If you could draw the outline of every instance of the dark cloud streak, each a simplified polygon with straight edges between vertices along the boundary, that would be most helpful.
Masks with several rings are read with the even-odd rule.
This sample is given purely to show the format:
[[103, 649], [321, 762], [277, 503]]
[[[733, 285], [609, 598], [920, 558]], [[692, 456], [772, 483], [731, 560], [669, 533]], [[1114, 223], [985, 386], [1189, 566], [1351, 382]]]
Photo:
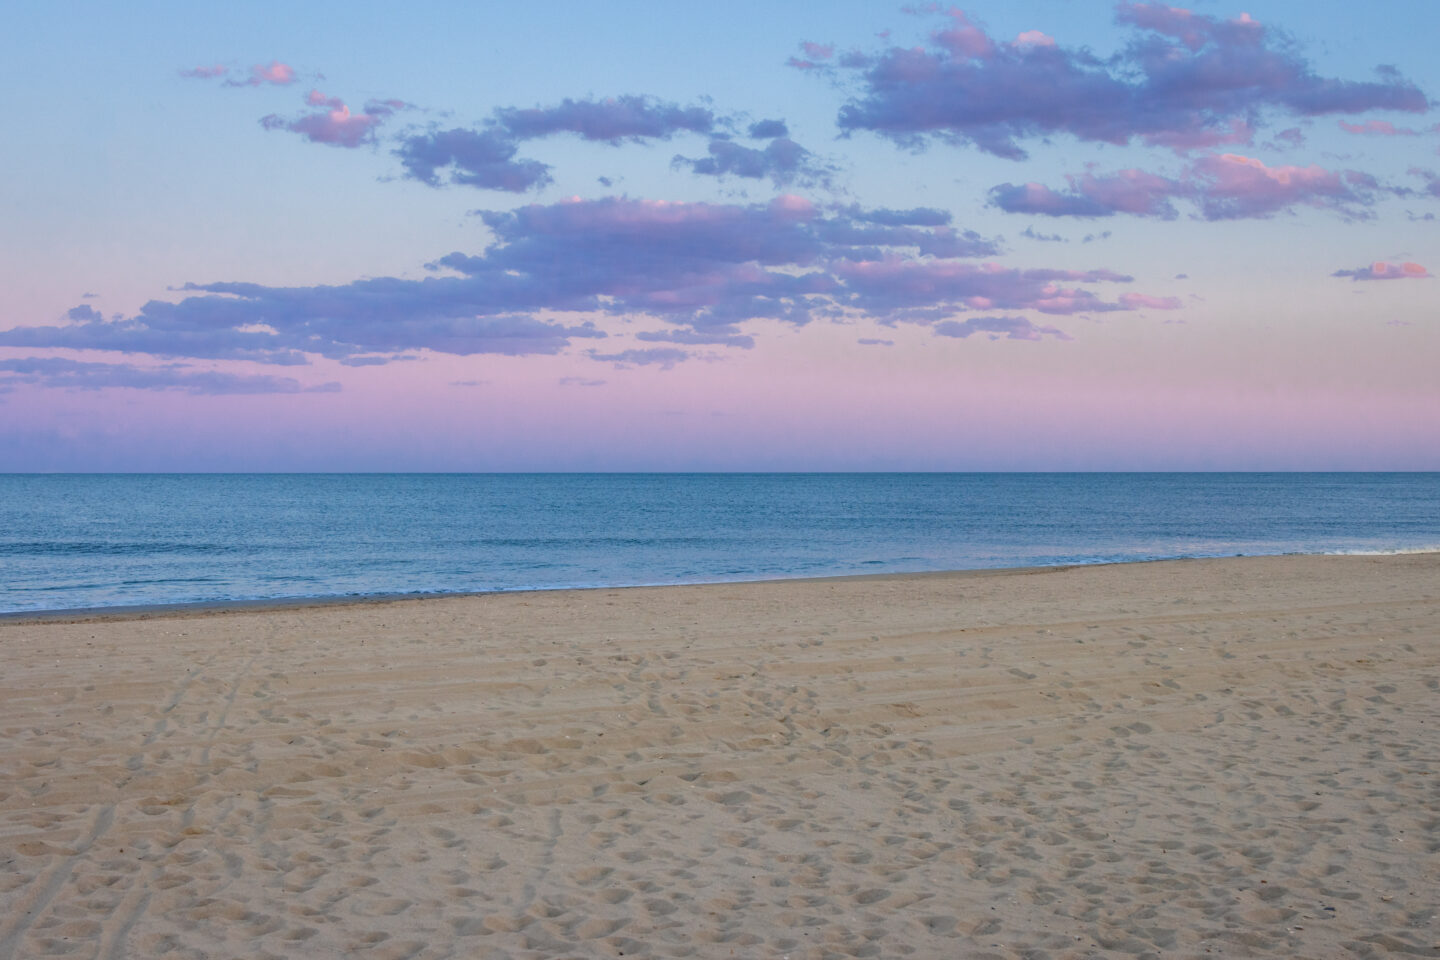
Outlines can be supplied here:
[[29, 357], [15, 360], [0, 360], [0, 389], [20, 383], [53, 388], [88, 390], [119, 388], [150, 390], [176, 390], [195, 395], [281, 394], [338, 392], [341, 384], [331, 382], [307, 388], [293, 378], [268, 375], [243, 375], [212, 371], [193, 371], [182, 365], [143, 367], [127, 364], [79, 361], [62, 358]]
[[701, 107], [684, 107], [645, 96], [627, 95], [601, 100], [575, 100], [568, 98], [553, 107], [502, 108], [495, 111], [492, 124], [514, 140], [520, 141], [550, 136], [559, 133], [572, 133], [584, 139], [618, 145], [623, 142], [641, 142], [653, 139], [666, 139], [681, 131], [708, 135], [714, 128], [717, 121], [712, 111]]
[[678, 155], [673, 158], [672, 167], [687, 168], [697, 175], [721, 177], [732, 175], [743, 178], [757, 179], [768, 178], [779, 187], [797, 183], [812, 185], [827, 184], [831, 169], [817, 160], [813, 154], [788, 137], [777, 137], [762, 149], [746, 147], [727, 138], [713, 138], [708, 145], [708, 158], [689, 158]]

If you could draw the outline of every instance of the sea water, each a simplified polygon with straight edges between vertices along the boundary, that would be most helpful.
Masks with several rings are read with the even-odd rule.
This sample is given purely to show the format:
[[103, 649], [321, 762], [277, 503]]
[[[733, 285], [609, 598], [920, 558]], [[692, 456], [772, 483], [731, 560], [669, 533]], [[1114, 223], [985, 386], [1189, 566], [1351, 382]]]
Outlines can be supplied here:
[[0, 475], [0, 613], [200, 602], [706, 582], [1287, 553], [1405, 552], [1440, 549], [1440, 473], [1367, 474], [986, 474]]

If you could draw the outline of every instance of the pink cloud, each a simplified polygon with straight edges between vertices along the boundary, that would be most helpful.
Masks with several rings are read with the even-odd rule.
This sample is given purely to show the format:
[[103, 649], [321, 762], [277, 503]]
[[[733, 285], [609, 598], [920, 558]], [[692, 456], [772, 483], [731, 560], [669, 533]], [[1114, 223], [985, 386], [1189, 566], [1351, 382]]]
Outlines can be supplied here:
[[1186, 188], [1177, 181], [1136, 169], [1127, 169], [1108, 175], [1087, 174], [1068, 177], [1070, 188], [1069, 193], [1060, 193], [1042, 184], [1029, 183], [1019, 187], [1006, 183], [991, 190], [992, 204], [1009, 212], [1039, 214], [1052, 216], [1102, 217], [1120, 213], [1171, 219], [1178, 215], [1170, 198], [1185, 194]]
[[373, 141], [373, 131], [397, 110], [408, 106], [405, 102], [397, 100], [371, 101], [366, 104], [365, 112], [355, 114], [339, 97], [331, 97], [313, 88], [304, 99], [308, 106], [328, 108], [323, 111], [290, 120], [272, 114], [261, 119], [260, 123], [267, 130], [283, 129], [300, 134], [313, 142], [346, 148], [354, 148]]
[[1342, 130], [1354, 134], [1389, 136], [1417, 136], [1421, 132], [1411, 128], [1399, 127], [1388, 121], [1372, 120], [1357, 124], [1341, 120], [1338, 125]]
[[1142, 139], [1147, 145], [1163, 147], [1182, 154], [1197, 150], [1233, 144], [1249, 144], [1253, 139], [1256, 130], [1248, 121], [1237, 118], [1231, 120], [1227, 127], [1206, 127], [1184, 130], [1167, 131], [1145, 135]]
[[1080, 192], [1108, 209], [1144, 216], [1156, 216], [1168, 219], [1175, 215], [1167, 197], [1175, 195], [1179, 188], [1176, 181], [1138, 169], [1125, 169], [1109, 176], [1084, 175], [1071, 183]]
[[802, 196], [791, 194], [782, 194], [770, 202], [770, 210], [778, 219], [787, 220], [809, 220], [815, 218], [817, 211], [813, 202]]
[[1069, 191], [1060, 192], [1038, 183], [998, 185], [990, 190], [991, 204], [1009, 212], [1054, 216], [1103, 217], [1120, 213], [1171, 220], [1178, 215], [1172, 200], [1189, 200], [1198, 206], [1204, 219], [1217, 220], [1267, 217], [1302, 205], [1333, 210], [1348, 217], [1365, 218], [1380, 195], [1396, 190], [1382, 186], [1372, 176], [1355, 170], [1335, 171], [1318, 166], [1268, 166], [1263, 162], [1237, 153], [1204, 156], [1185, 169], [1179, 178], [1167, 178], [1133, 168], [1106, 175], [1087, 174], [1067, 177]]
[[1122, 3], [1117, 10], [1117, 20], [1159, 33], [1174, 37], [1192, 51], [1198, 50], [1209, 41], [1212, 33], [1213, 21], [1198, 15], [1187, 9], [1156, 3]]
[[1029, 30], [1020, 33], [1014, 42], [1014, 46], [1021, 47], [1027, 46], [1038, 47], [1056, 47], [1056, 42], [1054, 38], [1038, 30]]
[[267, 66], [258, 66], [252, 67], [252, 76], [259, 81], [276, 85], [288, 85], [296, 81], [295, 72], [291, 66], [278, 61], [273, 61]]
[[1331, 275], [1335, 277], [1349, 277], [1352, 281], [1369, 280], [1427, 279], [1432, 276], [1424, 266], [1414, 262], [1392, 263], [1384, 261], [1376, 261], [1368, 266], [1350, 270], [1339, 270]]
[[1257, 159], [1235, 153], [1202, 158], [1194, 166], [1194, 172], [1209, 182], [1203, 187], [1200, 203], [1207, 219], [1232, 219], [1265, 216], [1296, 204], [1323, 206], [1341, 206], [1357, 198], [1339, 173], [1313, 164], [1306, 167], [1290, 165], [1270, 167]]
[[950, 27], [932, 32], [931, 39], [936, 45], [950, 52], [953, 56], [970, 59], [987, 59], [994, 55], [995, 48], [993, 43], [983, 30], [972, 23], [963, 12], [957, 9], [951, 9], [944, 14], [951, 18], [952, 23]]
[[1120, 303], [1129, 309], [1145, 309], [1168, 310], [1180, 309], [1182, 305], [1181, 299], [1174, 297], [1157, 297], [1136, 293], [1124, 293], [1119, 298]]
[[267, 130], [282, 129], [301, 134], [313, 142], [348, 148], [357, 147], [371, 139], [373, 129], [383, 120], [383, 116], [362, 113], [353, 115], [347, 105], [338, 100], [326, 101], [333, 104], [329, 110], [289, 120], [273, 115], [262, 118], [261, 123]]
[[834, 56], [835, 48], [832, 44], [824, 44], [808, 41], [802, 41], [799, 46], [804, 54], [803, 57], [793, 56], [788, 59], [787, 65], [797, 69], [806, 70], [828, 69], [827, 62]]
[[255, 65], [251, 67], [249, 77], [244, 80], [225, 80], [225, 86], [258, 86], [265, 84], [284, 86], [294, 83], [297, 78], [294, 68], [289, 65], [273, 59], [269, 65]]

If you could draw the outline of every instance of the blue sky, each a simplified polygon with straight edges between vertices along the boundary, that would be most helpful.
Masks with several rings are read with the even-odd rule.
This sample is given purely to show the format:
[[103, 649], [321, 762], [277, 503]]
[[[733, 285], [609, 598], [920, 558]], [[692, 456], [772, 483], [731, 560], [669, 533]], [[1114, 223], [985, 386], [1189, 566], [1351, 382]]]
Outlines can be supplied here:
[[1437, 4], [1259, 3], [1174, 6], [1050, 1], [904, 10], [883, 4], [573, 5], [555, 8], [347, 5], [16, 4], [0, 48], [0, 73], [13, 97], [0, 262], [0, 469], [1440, 469], [1440, 338], [1435, 319], [1440, 155]]

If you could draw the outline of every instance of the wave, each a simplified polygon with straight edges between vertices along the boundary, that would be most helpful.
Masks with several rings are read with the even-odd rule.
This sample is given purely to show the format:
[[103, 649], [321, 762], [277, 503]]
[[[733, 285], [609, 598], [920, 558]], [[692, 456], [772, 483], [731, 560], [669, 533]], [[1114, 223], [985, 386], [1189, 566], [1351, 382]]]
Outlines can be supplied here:
[[93, 541], [30, 541], [26, 542], [0, 542], [0, 557], [89, 556], [137, 556], [191, 554], [228, 554], [238, 552], [240, 548], [232, 545], [194, 542], [115, 542]]
[[1440, 545], [1404, 548], [1366, 549], [1350, 549], [1326, 551], [1324, 555], [1341, 556], [1390, 556], [1428, 554], [1440, 553]]

